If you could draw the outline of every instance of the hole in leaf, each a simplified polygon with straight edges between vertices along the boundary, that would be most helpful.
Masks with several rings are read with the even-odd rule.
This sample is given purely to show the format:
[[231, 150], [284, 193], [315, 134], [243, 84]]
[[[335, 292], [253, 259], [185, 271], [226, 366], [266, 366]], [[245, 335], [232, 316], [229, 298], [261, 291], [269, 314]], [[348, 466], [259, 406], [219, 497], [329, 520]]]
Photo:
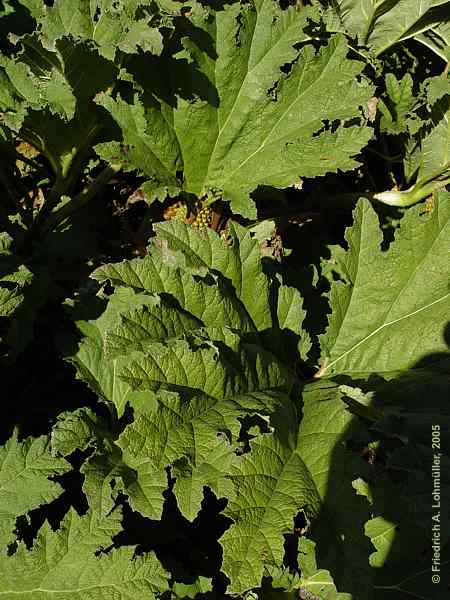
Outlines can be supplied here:
[[152, 550], [165, 568], [169, 570], [176, 581], [188, 582], [198, 575], [211, 577], [219, 583], [222, 558], [222, 550], [218, 540], [231, 525], [232, 520], [221, 513], [228, 502], [225, 498], [218, 499], [209, 487], [204, 487], [201, 508], [192, 522], [185, 518], [178, 507], [176, 499], [171, 488], [164, 493], [165, 499], [161, 519], [155, 520], [144, 516], [131, 508], [127, 497], [123, 495], [117, 500], [122, 509], [123, 518], [122, 522], [123, 530], [113, 538], [113, 546], [101, 552], [107, 552], [114, 548], [129, 545], [136, 545], [135, 557]]
[[306, 532], [308, 524], [303, 511], [299, 511], [293, 520], [293, 529], [291, 533], [284, 535], [284, 552], [283, 565], [288, 568], [292, 572], [299, 572], [298, 559], [298, 538]]
[[241, 423], [241, 427], [238, 438], [238, 446], [235, 450], [235, 454], [242, 455], [251, 451], [250, 441], [262, 434], [271, 432], [268, 422], [258, 415], [247, 416], [249, 415], [238, 419]]

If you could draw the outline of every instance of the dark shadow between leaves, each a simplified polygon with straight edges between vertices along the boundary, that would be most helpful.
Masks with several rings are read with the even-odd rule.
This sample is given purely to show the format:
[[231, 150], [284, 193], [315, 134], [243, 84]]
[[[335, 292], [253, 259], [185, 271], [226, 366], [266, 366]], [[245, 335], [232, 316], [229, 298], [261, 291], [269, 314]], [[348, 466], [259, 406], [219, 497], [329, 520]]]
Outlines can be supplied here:
[[[219, 107], [219, 100], [218, 93], [214, 85], [197, 67], [194, 61], [190, 61], [186, 58], [174, 58], [174, 53], [183, 49], [180, 40], [176, 36], [168, 44], [161, 56], [145, 54], [139, 55], [133, 55], [126, 60], [125, 67], [137, 83], [141, 85], [147, 92], [141, 97], [146, 107], [154, 106], [157, 99], [176, 109], [179, 97], [191, 103], [197, 99], [203, 100], [215, 107]], [[198, 49], [214, 58], [214, 46], [213, 41], [206, 32], [194, 27], [188, 20], [184, 18], [183, 23], [182, 34], [187, 36]]]
[[[35, 21], [32, 17], [30, 12], [27, 7], [15, 0], [10, 0], [9, 4], [13, 10], [0, 18], [0, 53], [9, 57], [19, 49], [8, 39], [10, 35], [20, 36], [32, 33], [35, 27]], [[0, 11], [4, 10], [4, 4], [0, 1]]]
[[[308, 536], [317, 542], [316, 552], [318, 567], [330, 570], [338, 591], [350, 593], [357, 599], [370, 598], [377, 600], [408, 600], [419, 597], [428, 600], [442, 600], [448, 596], [450, 580], [446, 580], [450, 562], [450, 509], [445, 494], [450, 491], [450, 404], [450, 352], [426, 355], [408, 371], [387, 381], [380, 377], [358, 381], [338, 377], [329, 382], [331, 397], [337, 392], [335, 385], [346, 384], [374, 394], [369, 407], [381, 416], [378, 420], [355, 416], [335, 446], [330, 464], [330, 472], [323, 507]], [[439, 509], [440, 541], [440, 584], [432, 584], [431, 571], [433, 557], [431, 548], [433, 517], [433, 491], [432, 463], [436, 452], [442, 452], [439, 462], [442, 466], [439, 492], [442, 499]], [[385, 539], [380, 549], [383, 558], [375, 557], [376, 549], [365, 534], [365, 527], [381, 526], [376, 539]], [[440, 449], [432, 450], [432, 426], [439, 425]], [[360, 481], [371, 499], [371, 503], [362, 495], [358, 495], [351, 483]], [[450, 325], [446, 325], [444, 336], [450, 349]], [[376, 563], [369, 569], [369, 558]], [[392, 526], [383, 530], [383, 522]]]
[[[0, 364], [0, 371], [3, 383], [2, 408], [2, 420], [0, 428], [0, 439], [3, 444], [12, 434], [14, 427], [18, 428], [20, 440], [30, 436], [36, 437], [50, 433], [53, 424], [57, 416], [63, 412], [86, 406], [97, 412], [106, 414], [105, 410], [94, 393], [90, 391], [86, 384], [75, 378], [75, 368], [64, 361], [61, 355], [61, 346], [55, 338], [64, 338], [66, 355], [70, 355], [78, 347], [79, 335], [59, 305], [48, 305], [41, 312], [35, 323], [34, 339], [17, 358], [13, 369], [6, 364]], [[90, 303], [82, 307], [86, 317], [94, 318], [100, 314], [103, 305]], [[61, 337], [61, 331], [66, 333]]]
[[220, 570], [222, 559], [222, 550], [218, 540], [231, 525], [232, 520], [221, 514], [227, 503], [226, 498], [218, 499], [206, 485], [203, 489], [204, 496], [200, 511], [192, 522], [185, 518], [179, 510], [172, 488], [163, 493], [165, 499], [161, 519], [155, 520], [144, 517], [130, 507], [126, 496], [119, 497], [118, 504], [122, 507], [123, 521], [123, 530], [113, 538], [113, 544], [110, 549], [129, 545], [136, 546], [135, 557], [153, 550], [164, 567], [171, 572], [173, 581], [191, 583], [199, 576], [213, 578], [214, 589], [224, 592], [224, 582]]

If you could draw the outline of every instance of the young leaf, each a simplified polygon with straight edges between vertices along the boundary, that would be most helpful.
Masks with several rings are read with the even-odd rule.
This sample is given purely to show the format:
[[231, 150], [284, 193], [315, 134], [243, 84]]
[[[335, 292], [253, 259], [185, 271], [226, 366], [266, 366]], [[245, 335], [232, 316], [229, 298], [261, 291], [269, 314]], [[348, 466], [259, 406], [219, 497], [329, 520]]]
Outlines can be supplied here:
[[[84, 303], [86, 308], [74, 317], [84, 338], [75, 354], [66, 354], [77, 365], [80, 374], [99, 395], [113, 403], [120, 416], [126, 403], [143, 384], [149, 389], [186, 387], [204, 391], [215, 397], [282, 386], [291, 384], [293, 375], [284, 368], [286, 346], [278, 322], [287, 318], [299, 335], [304, 314], [298, 294], [283, 292], [284, 286], [278, 290], [281, 300], [277, 302], [275, 285], [264, 272], [258, 243], [243, 227], [235, 226], [229, 227], [233, 245], [229, 248], [215, 232], [200, 232], [182, 224], [158, 225], [158, 238], [146, 258], [100, 267], [92, 276], [101, 282], [108, 280], [117, 288], [100, 318], [89, 316], [89, 302]], [[259, 291], [255, 299], [254, 289], [255, 281]]]
[[385, 77], [388, 106], [382, 101], [379, 102], [378, 107], [382, 115], [380, 125], [382, 131], [394, 134], [402, 133], [407, 131], [407, 125], [406, 121], [413, 106], [415, 101], [412, 90], [413, 82], [411, 76], [407, 73], [399, 82], [393, 73], [389, 73]]
[[[416, 181], [409, 189], [401, 191], [393, 190], [375, 194], [374, 198], [390, 205], [408, 207], [429, 197], [437, 190], [445, 187], [450, 181], [450, 129], [449, 125], [450, 109], [450, 84], [448, 79], [441, 77], [434, 77], [425, 80], [424, 90], [415, 110], [409, 110], [409, 115], [404, 123], [409, 134], [406, 145], [406, 152], [404, 163], [406, 181]], [[381, 125], [389, 131], [394, 132], [399, 131], [399, 125], [393, 118], [393, 114], [389, 115], [386, 106], [382, 103], [381, 108], [383, 115]], [[409, 91], [404, 88], [406, 95], [403, 100], [408, 101]]]

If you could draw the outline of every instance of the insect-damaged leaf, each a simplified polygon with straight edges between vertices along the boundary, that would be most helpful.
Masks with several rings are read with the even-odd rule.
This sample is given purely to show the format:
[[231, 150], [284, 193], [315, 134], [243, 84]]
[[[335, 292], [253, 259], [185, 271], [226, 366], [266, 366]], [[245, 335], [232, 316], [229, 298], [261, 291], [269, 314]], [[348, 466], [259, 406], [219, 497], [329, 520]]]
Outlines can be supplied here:
[[[297, 182], [301, 176], [314, 177], [339, 170], [350, 170], [358, 165], [355, 157], [371, 138], [371, 130], [358, 123], [361, 108], [373, 94], [371, 86], [360, 76], [364, 63], [347, 58], [347, 44], [343, 35], [334, 36], [318, 50], [311, 42], [318, 13], [312, 9], [296, 11], [294, 7], [284, 11], [272, 0], [259, 0], [252, 3], [235, 2], [214, 12], [195, 2], [181, 42], [183, 49], [174, 56], [165, 56], [149, 65], [137, 61], [129, 63], [127, 77], [133, 79], [136, 92], [133, 99], [99, 95], [98, 102], [107, 109], [122, 128], [125, 142], [132, 149], [128, 154], [131, 164], [149, 178], [146, 189], [152, 199], [174, 191], [178, 187], [199, 196], [209, 192], [220, 193], [235, 212], [251, 218], [256, 214], [250, 195], [259, 185], [287, 187]], [[98, 153], [106, 158], [118, 152], [117, 144], [110, 143], [97, 146]], [[147, 93], [139, 93], [144, 85]]]

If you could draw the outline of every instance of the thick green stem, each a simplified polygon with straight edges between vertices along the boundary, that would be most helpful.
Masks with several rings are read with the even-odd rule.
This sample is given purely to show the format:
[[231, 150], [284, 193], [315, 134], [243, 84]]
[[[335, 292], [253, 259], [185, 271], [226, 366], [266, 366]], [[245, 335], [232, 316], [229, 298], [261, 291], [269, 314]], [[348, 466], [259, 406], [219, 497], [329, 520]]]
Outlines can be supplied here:
[[444, 179], [447, 180], [450, 175], [450, 162], [447, 162], [440, 168], [434, 171], [427, 176], [420, 179], [416, 182], [415, 187], [421, 187], [433, 181], [438, 182], [438, 181], [442, 175], [445, 175]]
[[435, 180], [420, 186], [416, 184], [407, 190], [403, 191], [387, 191], [375, 194], [373, 195], [374, 199], [391, 206], [404, 207], [409, 207], [429, 197], [433, 192], [450, 184], [450, 177], [439, 181]]
[[38, 141], [33, 139], [32, 133], [24, 134], [23, 138], [37, 148], [47, 157], [51, 164], [56, 175], [56, 180], [50, 192], [36, 218], [32, 228], [35, 231], [40, 230], [43, 226], [63, 195], [68, 195], [80, 176], [83, 166], [95, 140], [102, 127], [102, 123], [97, 123], [89, 130], [83, 143], [71, 157], [63, 167], [59, 163], [51, 153], [46, 150], [43, 144]]
[[46, 221], [41, 228], [41, 232], [45, 234], [54, 229], [69, 217], [82, 208], [94, 197], [102, 192], [105, 187], [112, 177], [121, 170], [122, 164], [117, 164], [106, 167], [98, 176], [87, 189], [78, 194], [70, 201], [52, 214]]

